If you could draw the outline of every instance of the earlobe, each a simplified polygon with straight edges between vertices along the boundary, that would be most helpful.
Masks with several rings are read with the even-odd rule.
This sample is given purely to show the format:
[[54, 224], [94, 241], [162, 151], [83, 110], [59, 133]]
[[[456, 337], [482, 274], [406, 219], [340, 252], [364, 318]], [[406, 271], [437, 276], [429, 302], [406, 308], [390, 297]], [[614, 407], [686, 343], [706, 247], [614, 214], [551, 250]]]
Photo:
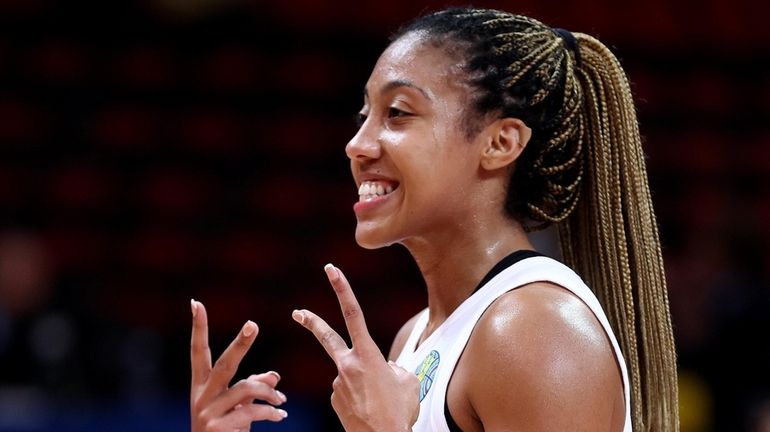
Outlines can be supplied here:
[[489, 131], [488, 140], [484, 148], [481, 163], [482, 167], [489, 171], [507, 167], [515, 161], [522, 153], [531, 137], [532, 131], [524, 122], [519, 119], [513, 118], [503, 118], [490, 125], [492, 129]]

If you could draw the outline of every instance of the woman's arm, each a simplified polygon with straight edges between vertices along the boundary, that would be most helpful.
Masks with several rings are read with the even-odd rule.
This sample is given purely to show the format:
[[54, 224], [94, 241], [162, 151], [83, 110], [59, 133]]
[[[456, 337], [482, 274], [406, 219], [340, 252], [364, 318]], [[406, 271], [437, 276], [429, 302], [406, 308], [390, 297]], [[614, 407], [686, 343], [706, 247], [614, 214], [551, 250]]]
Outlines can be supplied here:
[[479, 321], [453, 377], [449, 392], [449, 406], [455, 420], [467, 432], [475, 430], [494, 431], [551, 431], [558, 430], [581, 431], [621, 431], [624, 423], [624, 400], [621, 375], [611, 344], [599, 321], [582, 301], [565, 289], [548, 283], [536, 283], [513, 290], [494, 302]]

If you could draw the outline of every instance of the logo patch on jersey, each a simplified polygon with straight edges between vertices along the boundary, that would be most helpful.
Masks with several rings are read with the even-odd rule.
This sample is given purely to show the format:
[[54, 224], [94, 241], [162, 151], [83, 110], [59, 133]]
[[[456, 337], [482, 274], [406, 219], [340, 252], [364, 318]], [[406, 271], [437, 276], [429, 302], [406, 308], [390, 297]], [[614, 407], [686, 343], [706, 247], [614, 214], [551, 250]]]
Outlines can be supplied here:
[[437, 369], [440, 362], [440, 356], [437, 350], [433, 350], [426, 356], [421, 365], [414, 371], [420, 383], [420, 403], [423, 400], [432, 386]]

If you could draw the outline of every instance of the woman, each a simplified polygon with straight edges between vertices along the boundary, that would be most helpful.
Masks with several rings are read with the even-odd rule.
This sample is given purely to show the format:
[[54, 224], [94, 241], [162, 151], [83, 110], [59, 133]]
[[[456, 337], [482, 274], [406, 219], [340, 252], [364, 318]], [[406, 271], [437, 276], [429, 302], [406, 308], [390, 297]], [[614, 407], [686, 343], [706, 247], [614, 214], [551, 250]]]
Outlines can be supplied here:
[[[406, 323], [395, 339], [387, 362], [368, 335], [363, 315], [343, 274], [331, 264], [324, 268], [339, 299], [351, 339], [352, 348], [320, 318], [308, 310], [294, 311], [293, 318], [313, 332], [339, 369], [333, 385], [332, 404], [347, 431], [612, 430], [677, 430], [675, 359], [658, 236], [649, 193], [636, 118], [627, 80], [615, 57], [595, 38], [545, 26], [532, 19], [495, 10], [450, 9], [419, 18], [400, 31], [379, 59], [366, 86], [360, 129], [346, 147], [360, 199], [353, 207], [357, 218], [356, 241], [366, 249], [398, 243], [407, 247], [420, 268], [428, 290], [428, 308]], [[229, 417], [244, 420], [277, 419], [283, 414], [269, 405], [251, 404], [255, 398], [275, 405], [283, 401], [272, 375], [254, 377], [227, 390], [231, 370], [254, 337], [255, 327], [223, 354], [222, 377], [204, 399], [195, 397], [207, 388], [195, 374], [211, 367], [194, 352], [204, 333], [193, 329], [193, 421]], [[556, 223], [565, 262], [577, 272], [535, 252], [525, 233]], [[203, 324], [200, 304], [196, 324]], [[210, 399], [218, 409], [206, 411]]]

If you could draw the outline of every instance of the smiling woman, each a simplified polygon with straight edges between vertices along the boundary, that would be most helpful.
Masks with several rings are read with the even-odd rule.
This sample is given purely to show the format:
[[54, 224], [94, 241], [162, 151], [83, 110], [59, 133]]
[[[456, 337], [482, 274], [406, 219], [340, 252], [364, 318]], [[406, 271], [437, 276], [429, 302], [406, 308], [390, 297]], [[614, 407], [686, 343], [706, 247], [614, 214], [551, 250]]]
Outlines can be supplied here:
[[[476, 181], [478, 165], [478, 146], [465, 145], [465, 132], [456, 126], [461, 123], [467, 92], [462, 86], [459, 66], [441, 50], [424, 44], [420, 33], [414, 32], [392, 43], [377, 63], [365, 91], [365, 105], [360, 114], [366, 120], [345, 149], [357, 184], [393, 189], [391, 193], [374, 197], [361, 196], [354, 208], [357, 218], [356, 240], [362, 247], [375, 248], [403, 242], [411, 251], [410, 243], [423, 240], [433, 247], [442, 247], [443, 240], [424, 237], [433, 233], [448, 234], [469, 220], [472, 212], [484, 210], [487, 204], [482, 201], [493, 196], [476, 190], [495, 186], [486, 182]], [[497, 198], [504, 196], [500, 190]]]
[[[352, 343], [350, 347], [324, 320], [308, 310], [295, 310], [293, 318], [313, 333], [339, 369], [333, 384], [332, 405], [347, 431], [409, 431], [560, 430], [583, 431], [677, 430], [675, 359], [657, 229], [652, 209], [633, 102], [625, 75], [611, 52], [591, 36], [548, 27], [537, 21], [493, 9], [449, 9], [418, 18], [396, 34], [375, 65], [365, 89], [359, 130], [345, 147], [360, 197], [355, 205], [357, 242], [367, 249], [402, 243], [416, 260], [428, 289], [428, 307], [404, 325], [393, 343], [388, 362], [369, 336], [362, 312], [344, 275], [331, 264], [324, 269], [338, 297]], [[248, 429], [249, 421], [282, 418], [286, 413], [271, 406], [285, 401], [272, 374], [264, 374], [228, 387], [233, 371], [257, 331], [251, 322], [212, 369], [199, 304], [193, 304], [197, 322], [193, 337], [193, 430]], [[535, 252], [526, 233], [556, 223], [566, 265]]]

